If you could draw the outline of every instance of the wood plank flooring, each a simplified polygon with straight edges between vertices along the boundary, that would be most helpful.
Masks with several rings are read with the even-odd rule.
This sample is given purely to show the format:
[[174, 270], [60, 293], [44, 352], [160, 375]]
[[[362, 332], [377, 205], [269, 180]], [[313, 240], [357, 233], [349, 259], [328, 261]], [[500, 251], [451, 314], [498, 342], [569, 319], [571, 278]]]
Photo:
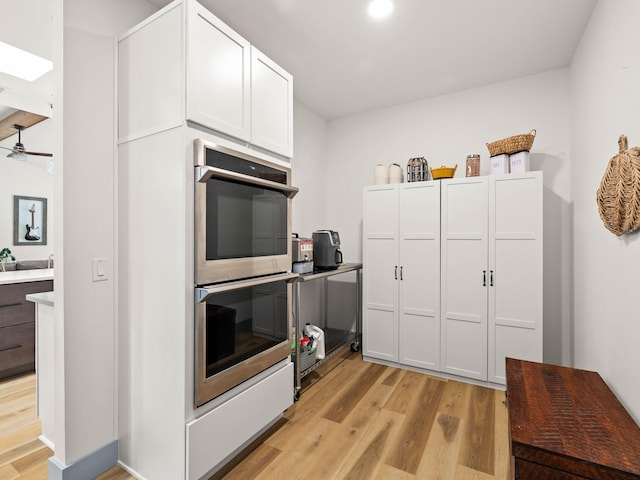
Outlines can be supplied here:
[[[54, 453], [38, 439], [41, 432], [40, 421], [36, 414], [36, 383], [35, 374], [29, 374], [6, 380], [0, 381], [0, 480], [34, 480], [41, 479], [46, 480], [48, 476], [48, 460]], [[118, 467], [114, 467], [97, 478], [101, 480], [122, 480], [135, 478]]]
[[237, 464], [214, 476], [215, 480], [275, 479], [336, 480], [406, 480], [415, 479], [468, 480], [509, 479], [510, 461], [507, 412], [504, 392], [362, 361], [359, 354], [351, 354], [320, 380], [313, 379], [309, 387], [304, 389], [299, 401], [285, 412], [283, 420], [258, 442], [257, 447]]
[[[334, 360], [337, 364], [333, 370], [314, 372], [304, 379], [302, 395], [277, 424], [242, 455], [211, 479], [244, 480], [306, 479], [313, 480], [407, 480], [414, 479], [469, 480], [509, 479], [510, 459], [507, 418], [503, 392], [362, 361], [360, 354], [347, 354]], [[35, 375], [28, 375], [0, 382], [0, 480], [47, 479], [47, 460], [53, 452], [38, 440], [40, 425], [35, 412]], [[134, 478], [117, 466], [100, 476], [98, 480], [122, 480]]]

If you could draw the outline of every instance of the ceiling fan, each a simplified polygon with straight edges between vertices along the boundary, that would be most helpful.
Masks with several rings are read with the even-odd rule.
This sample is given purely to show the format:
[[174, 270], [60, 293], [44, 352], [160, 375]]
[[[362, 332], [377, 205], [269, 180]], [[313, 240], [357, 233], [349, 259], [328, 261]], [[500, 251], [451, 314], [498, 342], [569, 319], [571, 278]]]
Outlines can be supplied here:
[[12, 151], [6, 156], [17, 160], [26, 161], [28, 155], [51, 157], [54, 156], [50, 153], [36, 152], [26, 151], [24, 146], [21, 142], [21, 133], [26, 127], [19, 125], [13, 125], [14, 129], [18, 131], [18, 141], [13, 148], [4, 147], [0, 146], [0, 148], [6, 149]]

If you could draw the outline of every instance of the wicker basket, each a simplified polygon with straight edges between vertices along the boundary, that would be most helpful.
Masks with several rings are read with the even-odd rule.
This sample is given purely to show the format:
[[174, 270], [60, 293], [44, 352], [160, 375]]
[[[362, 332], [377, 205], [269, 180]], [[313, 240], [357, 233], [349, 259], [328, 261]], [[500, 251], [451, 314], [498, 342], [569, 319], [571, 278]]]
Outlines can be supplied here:
[[597, 202], [600, 216], [606, 228], [618, 236], [636, 230], [640, 228], [640, 147], [628, 148], [626, 136], [622, 135], [619, 139], [619, 154], [611, 158], [597, 191]]
[[491, 157], [492, 156], [503, 154], [510, 154], [522, 151], [530, 151], [537, 131], [534, 129], [527, 134], [517, 135], [513, 136], [487, 144], [488, 149]]

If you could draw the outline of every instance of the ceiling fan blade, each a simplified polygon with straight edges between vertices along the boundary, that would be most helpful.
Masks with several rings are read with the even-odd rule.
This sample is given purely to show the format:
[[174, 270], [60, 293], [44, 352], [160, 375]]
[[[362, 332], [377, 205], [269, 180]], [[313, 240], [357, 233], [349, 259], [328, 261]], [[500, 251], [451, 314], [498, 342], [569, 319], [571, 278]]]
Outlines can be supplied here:
[[50, 153], [36, 152], [25, 151], [24, 153], [25, 153], [28, 155], [40, 156], [51, 157], [54, 155]]

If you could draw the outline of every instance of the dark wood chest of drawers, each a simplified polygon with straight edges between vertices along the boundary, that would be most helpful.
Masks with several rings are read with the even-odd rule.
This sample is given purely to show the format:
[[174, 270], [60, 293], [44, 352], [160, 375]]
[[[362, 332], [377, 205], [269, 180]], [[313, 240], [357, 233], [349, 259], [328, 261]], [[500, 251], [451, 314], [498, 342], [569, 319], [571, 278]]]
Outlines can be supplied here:
[[53, 291], [53, 280], [48, 280], [41, 281], [6, 284], [0, 285], [0, 379], [35, 370], [35, 304], [26, 300], [26, 294]]
[[594, 372], [518, 360], [508, 358], [506, 365], [507, 395], [511, 448], [514, 457], [515, 479], [573, 480], [590, 479], [607, 480], [640, 479], [640, 428], [598, 374]]

